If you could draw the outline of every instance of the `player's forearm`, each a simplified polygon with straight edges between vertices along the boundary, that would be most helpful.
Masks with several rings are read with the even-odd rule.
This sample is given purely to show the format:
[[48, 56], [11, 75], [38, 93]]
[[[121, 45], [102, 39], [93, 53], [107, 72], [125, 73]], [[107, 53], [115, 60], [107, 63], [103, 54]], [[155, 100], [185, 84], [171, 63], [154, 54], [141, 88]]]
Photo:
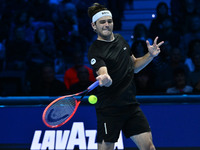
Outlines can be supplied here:
[[155, 57], [153, 57], [148, 53], [142, 57], [136, 58], [134, 61], [134, 73], [137, 73], [147, 66], [153, 59]]
[[108, 74], [107, 68], [105, 67], [100, 67], [98, 71], [96, 72], [98, 76], [99, 75]]

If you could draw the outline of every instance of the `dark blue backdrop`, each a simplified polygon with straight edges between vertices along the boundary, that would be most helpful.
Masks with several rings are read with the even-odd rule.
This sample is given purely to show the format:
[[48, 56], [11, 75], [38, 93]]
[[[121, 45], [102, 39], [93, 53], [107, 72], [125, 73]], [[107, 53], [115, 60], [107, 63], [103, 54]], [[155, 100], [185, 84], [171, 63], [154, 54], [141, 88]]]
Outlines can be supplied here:
[[[179, 103], [171, 103], [167, 104], [157, 103], [155, 104], [141, 104], [141, 107], [145, 114], [150, 124], [152, 131], [154, 144], [158, 147], [200, 147], [200, 104], [198, 103], [185, 104]], [[5, 147], [14, 147], [16, 146], [30, 148], [33, 140], [34, 134], [36, 130], [43, 132], [38, 143], [42, 143], [44, 139], [44, 133], [49, 130], [56, 131], [60, 130], [62, 131], [67, 130], [71, 130], [74, 122], [83, 123], [85, 131], [88, 130], [96, 131], [96, 120], [95, 109], [93, 105], [88, 105], [82, 104], [78, 109], [75, 115], [72, 120], [65, 125], [59, 128], [54, 129], [50, 129], [43, 124], [42, 119], [42, 113], [45, 107], [45, 106], [32, 105], [26, 106], [4, 106], [0, 107], [0, 114], [1, 118], [0, 129], [0, 148]], [[123, 147], [135, 147], [134, 143], [129, 139], [125, 139], [123, 136]]]

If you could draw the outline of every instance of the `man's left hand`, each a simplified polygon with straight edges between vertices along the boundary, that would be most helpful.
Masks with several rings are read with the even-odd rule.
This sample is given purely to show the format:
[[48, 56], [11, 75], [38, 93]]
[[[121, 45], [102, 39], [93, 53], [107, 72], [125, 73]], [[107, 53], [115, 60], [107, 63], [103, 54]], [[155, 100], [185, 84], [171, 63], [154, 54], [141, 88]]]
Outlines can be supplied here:
[[153, 46], [152, 44], [151, 46], [148, 40], [146, 41], [147, 47], [149, 52], [152, 57], [156, 57], [160, 52], [160, 46], [165, 42], [163, 41], [157, 44], [158, 37], [157, 36], [154, 40]]

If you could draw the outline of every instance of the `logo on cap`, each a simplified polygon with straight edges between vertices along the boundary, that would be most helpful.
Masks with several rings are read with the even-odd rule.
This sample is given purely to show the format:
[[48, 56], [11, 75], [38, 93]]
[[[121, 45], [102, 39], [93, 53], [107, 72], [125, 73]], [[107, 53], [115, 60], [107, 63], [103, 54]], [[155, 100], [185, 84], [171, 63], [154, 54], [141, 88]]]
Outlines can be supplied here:
[[102, 15], [107, 14], [109, 14], [109, 12], [102, 12]]

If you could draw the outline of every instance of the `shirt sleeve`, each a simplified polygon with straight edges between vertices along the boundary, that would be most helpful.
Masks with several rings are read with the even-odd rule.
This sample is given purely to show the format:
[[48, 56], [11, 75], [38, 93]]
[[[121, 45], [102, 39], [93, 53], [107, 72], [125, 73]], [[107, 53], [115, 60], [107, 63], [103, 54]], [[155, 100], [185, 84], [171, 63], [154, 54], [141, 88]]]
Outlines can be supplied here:
[[100, 67], [106, 66], [106, 65], [103, 59], [99, 58], [101, 57], [94, 56], [95, 57], [91, 57], [89, 60], [90, 64], [96, 73], [96, 71], [98, 71]]
[[101, 57], [99, 53], [95, 52], [95, 50], [94, 49], [90, 49], [88, 53], [88, 60], [91, 66], [95, 72], [98, 71], [100, 67], [106, 66], [105, 62], [102, 57]]

